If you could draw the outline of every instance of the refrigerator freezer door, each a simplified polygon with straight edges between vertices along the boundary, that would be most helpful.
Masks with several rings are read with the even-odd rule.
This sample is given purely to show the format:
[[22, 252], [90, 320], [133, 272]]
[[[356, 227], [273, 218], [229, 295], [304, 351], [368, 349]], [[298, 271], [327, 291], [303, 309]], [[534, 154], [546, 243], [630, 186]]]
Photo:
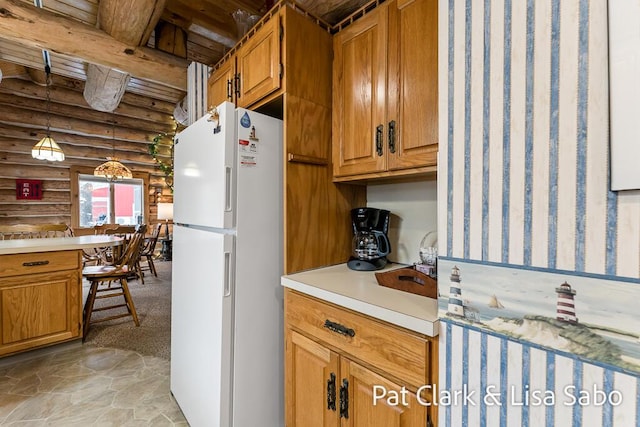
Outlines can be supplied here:
[[235, 162], [236, 142], [235, 111], [233, 103], [225, 102], [217, 107], [219, 121], [213, 120], [210, 114], [205, 115], [176, 136], [174, 152], [174, 222], [215, 228], [226, 229], [234, 227], [235, 194]]
[[176, 225], [174, 229], [173, 246], [174, 250], [172, 272], [171, 391], [185, 416], [192, 427], [230, 426], [232, 385], [232, 336], [233, 326], [234, 236], [195, 229]]

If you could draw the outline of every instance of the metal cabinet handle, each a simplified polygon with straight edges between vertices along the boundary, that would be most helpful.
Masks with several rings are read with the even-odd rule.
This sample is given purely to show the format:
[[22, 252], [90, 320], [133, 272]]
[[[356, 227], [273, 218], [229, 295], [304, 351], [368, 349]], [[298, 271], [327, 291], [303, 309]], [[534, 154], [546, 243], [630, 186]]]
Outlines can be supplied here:
[[37, 266], [41, 266], [50, 264], [49, 263], [48, 259], [44, 261], [25, 262], [22, 265], [26, 267]]
[[232, 88], [233, 84], [231, 79], [228, 79], [227, 82], [227, 97], [231, 102], [233, 94], [232, 93]]
[[340, 388], [340, 417], [347, 419], [349, 418], [349, 409], [348, 411], [349, 403], [349, 397], [348, 390], [349, 384], [346, 378], [342, 380], [342, 385]]
[[393, 120], [389, 122], [388, 127], [388, 139], [389, 149], [390, 153], [395, 153], [396, 149], [395, 136], [395, 130], [396, 122]]
[[383, 135], [383, 125], [381, 124], [376, 127], [376, 151], [378, 156], [382, 156], [383, 154], [383, 141], [382, 143]]
[[333, 322], [327, 319], [326, 321], [325, 319], [324, 327], [332, 331], [340, 334], [345, 336], [354, 337], [356, 332], [352, 329], [342, 325], [338, 323]]
[[336, 411], [336, 377], [333, 371], [330, 375], [330, 379], [327, 380], [327, 409], [331, 410]]
[[235, 90], [236, 98], [240, 98], [241, 97], [240, 93], [241, 93], [240, 85], [241, 85], [240, 73], [236, 73], [234, 77], [235, 83]]

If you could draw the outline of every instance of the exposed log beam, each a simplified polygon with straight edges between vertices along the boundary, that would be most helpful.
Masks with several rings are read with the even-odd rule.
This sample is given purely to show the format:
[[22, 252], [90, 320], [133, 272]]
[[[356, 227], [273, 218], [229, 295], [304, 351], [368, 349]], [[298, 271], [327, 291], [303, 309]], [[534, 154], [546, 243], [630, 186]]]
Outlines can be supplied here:
[[[52, 114], [79, 119], [109, 126], [113, 123], [117, 126], [131, 128], [146, 131], [150, 134], [167, 133], [172, 133], [175, 128], [174, 123], [156, 123], [148, 121], [106, 113], [82, 107], [74, 106], [65, 104], [51, 103], [50, 110]], [[41, 100], [24, 97], [18, 97], [0, 92], [0, 104], [10, 106], [18, 107], [27, 109], [42, 113], [42, 109], [43, 101]]]
[[[148, 171], [153, 172], [157, 164], [149, 154], [135, 153], [127, 151], [121, 151], [118, 145], [114, 151], [110, 148], [84, 147], [60, 144], [65, 152], [65, 160], [69, 160], [72, 164], [76, 165], [80, 161], [93, 161], [94, 167], [105, 161], [105, 157], [117, 157], [126, 163], [137, 164], [136, 169], [142, 165], [150, 167]], [[0, 138], [0, 151], [5, 157], [0, 157], [0, 161], [15, 163], [33, 163], [25, 160], [31, 156], [31, 150], [34, 144], [29, 141], [15, 140]], [[166, 162], [170, 160], [166, 157], [161, 159]], [[38, 164], [38, 160], [32, 159], [35, 160], [34, 164]], [[18, 157], [16, 156], [27, 156], [25, 157]]]
[[[51, 132], [50, 135], [55, 141], [62, 145], [84, 146], [88, 148], [95, 147], [93, 148], [110, 149], [113, 145], [112, 140], [104, 138], [56, 132]], [[11, 140], [24, 140], [29, 141], [33, 146], [42, 136], [42, 132], [36, 129], [24, 127], [12, 126], [0, 123], [0, 139]], [[148, 143], [144, 143], [123, 141], [116, 140], [115, 143], [119, 151], [125, 151], [133, 153], [146, 154], [151, 158], [148, 148]], [[158, 156], [170, 157], [171, 146], [158, 144]]]
[[[63, 181], [43, 181], [43, 191], [70, 191], [70, 183]], [[0, 178], [0, 189], [11, 189], [15, 191], [15, 179]]]
[[16, 0], [0, 0], [0, 36], [14, 42], [48, 50], [73, 57], [83, 59], [91, 63], [107, 66], [129, 73], [134, 76], [153, 81], [181, 90], [186, 90], [186, 73], [188, 64], [186, 60], [150, 48], [132, 46], [118, 41], [104, 32], [95, 28]]
[[[128, 92], [126, 92], [122, 101], [127, 104], [160, 112], [172, 114], [173, 110], [175, 107], [175, 102], [166, 101], [151, 97], [152, 96], [145, 96]], [[58, 87], [62, 86], [66, 88], [82, 92], [84, 89], [84, 81], [79, 80], [52, 74], [53, 87]]]
[[[129, 104], [123, 101], [114, 112], [117, 117], [123, 116], [139, 120], [147, 121], [162, 125], [172, 125], [174, 122], [170, 113], [159, 112]], [[46, 99], [46, 88], [25, 80], [15, 79], [5, 79], [0, 86], [0, 93], [8, 94], [17, 97], [24, 97], [42, 100]], [[50, 98], [52, 103], [64, 104], [73, 106], [82, 107], [88, 110], [89, 107], [81, 93], [79, 91], [67, 89], [62, 87], [52, 87], [50, 94]]]
[[[109, 126], [114, 122], [116, 126], [131, 128], [146, 131], [150, 134], [167, 133], [172, 133], [175, 128], [174, 123], [155, 123], [134, 118], [119, 116], [82, 107], [74, 106], [65, 104], [51, 103], [50, 110], [52, 114], [93, 122], [100, 124], [105, 123]], [[0, 104], [2, 105], [18, 107], [40, 112], [44, 101], [25, 97], [17, 97], [0, 92]]]
[[23, 77], [27, 75], [27, 71], [25, 67], [21, 65], [15, 64], [4, 60], [0, 60], [0, 69], [2, 72], [2, 79], [8, 79], [18, 77]]
[[[51, 129], [79, 135], [86, 135], [101, 136], [105, 138], [112, 138], [112, 128], [103, 124], [88, 122], [84, 120], [55, 115], [51, 115], [50, 125]], [[0, 122], [2, 123], [38, 127], [45, 130], [47, 123], [47, 116], [41, 112], [1, 105], [0, 106]], [[115, 139], [137, 142], [145, 142], [149, 143], [155, 135], [151, 133], [140, 130], [118, 127], [114, 127]]]
[[165, 6], [166, 0], [101, 0], [99, 4], [98, 21], [98, 26], [107, 33], [117, 40], [132, 46], [138, 46], [145, 45], [159, 20]]
[[[103, 0], [99, 3], [98, 22], [98, 27], [117, 40], [128, 45], [137, 46], [145, 45], [164, 8], [165, 0]], [[84, 91], [84, 97], [89, 105], [96, 110], [109, 112], [115, 110], [119, 104], [125, 92], [130, 79], [130, 74], [110, 67], [88, 63], [86, 83]]]
[[[42, 160], [33, 159], [30, 154], [12, 153], [4, 152], [0, 151], [0, 160], [3, 164], [3, 166], [12, 164], [17, 165], [37, 166], [37, 165], [41, 164]], [[85, 159], [81, 157], [70, 158], [61, 163], [55, 162], [49, 165], [51, 168], [67, 168], [71, 165], [78, 166], [83, 166], [91, 168], [95, 168], [96, 167], [105, 161], [105, 158], [89, 159]], [[135, 164], [126, 160], [125, 158], [118, 157], [121, 162], [135, 172], [142, 172], [164, 176], [162, 172], [151, 164]]]

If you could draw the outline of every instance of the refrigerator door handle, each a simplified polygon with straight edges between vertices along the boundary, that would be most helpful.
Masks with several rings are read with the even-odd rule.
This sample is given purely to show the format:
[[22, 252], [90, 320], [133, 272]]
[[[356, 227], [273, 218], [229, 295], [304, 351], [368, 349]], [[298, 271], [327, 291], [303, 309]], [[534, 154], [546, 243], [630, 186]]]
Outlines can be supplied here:
[[231, 200], [232, 178], [232, 168], [229, 166], [225, 166], [225, 211], [228, 212], [232, 211]]
[[231, 252], [224, 252], [224, 297], [227, 297], [231, 295]]

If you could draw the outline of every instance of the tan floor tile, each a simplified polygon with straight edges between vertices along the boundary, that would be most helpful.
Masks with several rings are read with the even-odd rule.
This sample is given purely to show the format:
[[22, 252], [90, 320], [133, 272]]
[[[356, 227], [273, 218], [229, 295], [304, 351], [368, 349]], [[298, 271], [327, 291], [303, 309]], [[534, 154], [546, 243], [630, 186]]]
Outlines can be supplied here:
[[10, 394], [23, 395], [32, 396], [37, 394], [41, 381], [38, 375], [33, 374], [33, 375], [22, 377], [19, 380], [9, 391]]
[[63, 427], [84, 426], [188, 426], [185, 419], [170, 392], [170, 363], [163, 359], [140, 355], [136, 352], [85, 345], [31, 359], [17, 361], [0, 369], [0, 426], [59, 426]]
[[35, 395], [24, 401], [6, 418], [5, 422], [24, 421], [38, 420], [45, 419], [66, 407], [70, 406], [70, 396], [63, 394], [52, 394], [47, 393]]

